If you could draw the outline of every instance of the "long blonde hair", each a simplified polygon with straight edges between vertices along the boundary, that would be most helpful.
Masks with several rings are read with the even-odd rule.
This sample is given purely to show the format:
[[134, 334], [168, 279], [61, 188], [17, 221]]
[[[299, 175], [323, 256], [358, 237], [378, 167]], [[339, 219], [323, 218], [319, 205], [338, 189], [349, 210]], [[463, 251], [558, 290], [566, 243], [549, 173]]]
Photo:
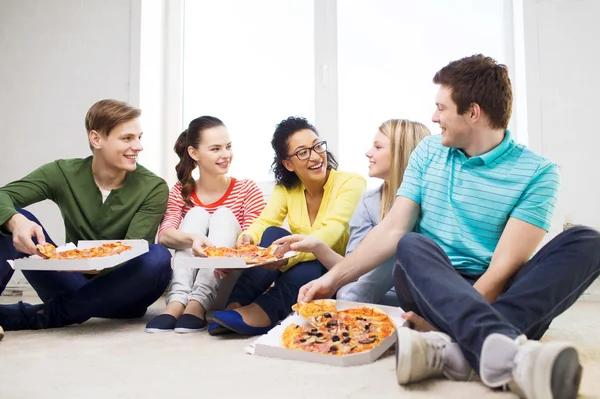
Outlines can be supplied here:
[[411, 153], [416, 147], [418, 143], [426, 137], [430, 135], [429, 129], [423, 124], [403, 119], [392, 119], [385, 122], [379, 127], [379, 131], [390, 139], [391, 164], [389, 173], [381, 188], [381, 201], [380, 220], [382, 220], [391, 208], [396, 198], [396, 193], [402, 182], [404, 173], [406, 169]]

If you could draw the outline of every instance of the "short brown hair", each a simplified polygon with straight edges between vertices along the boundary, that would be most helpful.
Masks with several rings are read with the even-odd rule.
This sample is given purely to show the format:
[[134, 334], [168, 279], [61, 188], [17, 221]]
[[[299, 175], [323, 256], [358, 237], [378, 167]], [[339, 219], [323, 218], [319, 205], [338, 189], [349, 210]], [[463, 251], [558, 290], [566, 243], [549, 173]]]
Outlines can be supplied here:
[[477, 103], [488, 117], [492, 128], [498, 128], [506, 129], [512, 112], [512, 88], [507, 68], [504, 64], [499, 64], [492, 58], [477, 54], [450, 63], [435, 74], [432, 82], [450, 87], [452, 100], [456, 103], [458, 114], [462, 115], [468, 110], [471, 104]]
[[125, 102], [112, 99], [107, 99], [96, 102], [88, 111], [85, 118], [85, 126], [88, 134], [93, 130], [107, 136], [113, 128], [122, 123], [138, 118], [141, 114], [141, 110]]

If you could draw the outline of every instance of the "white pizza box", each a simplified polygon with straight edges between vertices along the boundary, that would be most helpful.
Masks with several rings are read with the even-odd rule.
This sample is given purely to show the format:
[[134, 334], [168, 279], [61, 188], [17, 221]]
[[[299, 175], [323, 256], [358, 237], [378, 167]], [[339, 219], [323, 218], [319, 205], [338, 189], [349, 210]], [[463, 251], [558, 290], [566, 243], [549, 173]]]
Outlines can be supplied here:
[[[396, 342], [397, 336], [395, 332], [388, 337], [379, 345], [371, 350], [358, 353], [339, 356], [317, 353], [313, 353], [290, 349], [283, 347], [281, 343], [281, 337], [286, 327], [291, 323], [297, 324], [303, 326], [309, 326], [308, 322], [298, 314], [294, 313], [286, 318], [277, 326], [272, 329], [266, 334], [257, 339], [253, 344], [253, 348], [248, 349], [249, 353], [261, 356], [295, 360], [340, 366], [353, 366], [367, 364], [376, 360]], [[337, 300], [336, 305], [337, 309], [340, 310], [364, 306], [377, 308], [385, 312], [393, 321], [397, 329], [408, 323], [401, 317], [404, 312], [401, 308], [381, 305]]]
[[[257, 264], [247, 264], [243, 258], [239, 257], [199, 257], [192, 254], [191, 249], [186, 249], [181, 257], [176, 255], [172, 259], [172, 265], [173, 269], [201, 269], [205, 268], [212, 269], [216, 268], [221, 269], [242, 269], [265, 265], [276, 261]], [[283, 255], [283, 257], [277, 260], [293, 258], [299, 254], [294, 251], [289, 251]]]
[[44, 259], [37, 255], [33, 255], [27, 258], [18, 259], [14, 261], [9, 261], [15, 270], [37, 270], [70, 271], [83, 271], [100, 270], [118, 265], [143, 254], [149, 251], [149, 246], [146, 240], [141, 239], [139, 240], [83, 240], [79, 241], [77, 246], [71, 243], [61, 247], [57, 247], [57, 251], [61, 251], [75, 248], [84, 249], [98, 246], [106, 243], [119, 241], [131, 246], [133, 248], [116, 255], [99, 258], [63, 260]]

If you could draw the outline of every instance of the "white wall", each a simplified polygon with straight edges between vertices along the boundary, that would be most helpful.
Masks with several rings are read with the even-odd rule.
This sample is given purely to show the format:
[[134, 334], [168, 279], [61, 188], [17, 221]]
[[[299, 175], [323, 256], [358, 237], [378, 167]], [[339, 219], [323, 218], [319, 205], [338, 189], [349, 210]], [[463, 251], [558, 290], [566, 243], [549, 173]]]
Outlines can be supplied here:
[[600, 166], [598, 152], [600, 148], [600, 136], [597, 131], [598, 97], [600, 86], [598, 75], [600, 68], [600, 56], [598, 40], [600, 36], [600, 26], [597, 22], [597, 17], [600, 13], [600, 0], [524, 0], [525, 48], [527, 71], [528, 122], [530, 147], [559, 164], [562, 178], [561, 192], [553, 226], [553, 234], [561, 230], [564, 223], [584, 224], [600, 228]]
[[[58, 158], [83, 157], [90, 155], [84, 125], [85, 112], [95, 102], [104, 98], [114, 98], [131, 102], [136, 105], [139, 100], [139, 58], [139, 2], [120, 0], [1, 0], [0, 8], [0, 186], [23, 176], [36, 167]], [[57, 207], [48, 201], [31, 207], [55, 240], [64, 243], [64, 229]]]

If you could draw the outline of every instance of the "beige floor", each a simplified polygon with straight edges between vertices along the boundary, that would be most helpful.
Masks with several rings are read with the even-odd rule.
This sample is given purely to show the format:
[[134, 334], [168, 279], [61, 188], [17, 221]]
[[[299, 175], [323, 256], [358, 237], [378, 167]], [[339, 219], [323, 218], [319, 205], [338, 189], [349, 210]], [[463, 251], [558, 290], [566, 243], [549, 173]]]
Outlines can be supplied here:
[[[463, 383], [438, 380], [403, 388], [395, 384], [394, 361], [391, 351], [370, 365], [345, 368], [266, 358], [246, 354], [243, 350], [253, 339], [210, 337], [206, 332], [188, 335], [166, 334], [150, 335], [143, 332], [144, 323], [161, 310], [161, 302], [154, 305], [145, 318], [131, 321], [114, 321], [94, 319], [81, 325], [60, 329], [41, 331], [8, 332], [0, 345], [0, 399], [41, 398], [175, 398], [179, 399], [232, 398], [405, 398], [514, 398], [512, 394], [492, 391], [478, 383]], [[600, 397], [600, 340], [596, 332], [600, 327], [600, 282], [596, 282], [591, 288], [573, 307], [554, 322], [546, 336], [545, 340], [570, 340], [579, 348], [584, 370], [580, 398]], [[0, 302], [9, 303], [23, 298], [13, 297], [0, 297]]]

